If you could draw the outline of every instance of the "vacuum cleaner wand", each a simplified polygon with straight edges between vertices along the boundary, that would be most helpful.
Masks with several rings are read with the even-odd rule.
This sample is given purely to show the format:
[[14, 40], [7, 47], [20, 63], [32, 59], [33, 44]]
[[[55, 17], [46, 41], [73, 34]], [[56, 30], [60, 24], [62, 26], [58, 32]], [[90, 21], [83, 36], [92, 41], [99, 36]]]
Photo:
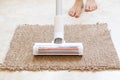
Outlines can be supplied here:
[[62, 9], [62, 0], [56, 0], [56, 15], [54, 19], [54, 36], [53, 43], [63, 43], [64, 41], [64, 27], [63, 22]]
[[33, 47], [33, 55], [83, 55], [83, 47], [82, 43], [65, 43], [64, 36], [64, 27], [63, 23], [62, 10], [62, 0], [56, 0], [56, 14], [54, 24], [54, 37], [52, 43], [35, 43]]

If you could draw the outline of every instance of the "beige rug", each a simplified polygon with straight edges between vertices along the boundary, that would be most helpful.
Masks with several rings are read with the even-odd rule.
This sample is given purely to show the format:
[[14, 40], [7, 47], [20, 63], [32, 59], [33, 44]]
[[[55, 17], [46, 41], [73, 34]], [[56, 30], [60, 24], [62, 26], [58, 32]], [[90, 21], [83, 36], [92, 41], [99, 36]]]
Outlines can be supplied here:
[[77, 56], [38, 56], [36, 57], [32, 55], [32, 48], [34, 43], [37, 42], [42, 42], [40, 43], [47, 42], [51, 42], [53, 37], [53, 26], [51, 25], [24, 25], [18, 26], [15, 32], [12, 40], [10, 46], [10, 48], [7, 54], [5, 59], [4, 64], [2, 67], [3, 69], [14, 70], [26, 70], [30, 71], [47, 70], [71, 70], [90, 71], [95, 71], [113, 69], [118, 69], [119, 67], [119, 61], [118, 56], [114, 47], [113, 43], [111, 39], [110, 33], [107, 27], [107, 24], [97, 24], [93, 25], [66, 25], [65, 28], [65, 40], [68, 42], [82, 42], [84, 47], [84, 55], [83, 57]]

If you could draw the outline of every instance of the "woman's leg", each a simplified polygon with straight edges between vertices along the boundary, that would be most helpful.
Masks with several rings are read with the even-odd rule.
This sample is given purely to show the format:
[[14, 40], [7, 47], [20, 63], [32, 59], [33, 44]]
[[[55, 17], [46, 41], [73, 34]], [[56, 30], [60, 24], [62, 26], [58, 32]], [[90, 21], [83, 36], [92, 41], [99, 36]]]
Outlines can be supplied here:
[[86, 4], [85, 5], [85, 11], [87, 12], [89, 12], [93, 11], [97, 9], [97, 5], [95, 1], [96, 0], [87, 0]]
[[76, 0], [73, 6], [69, 11], [68, 14], [72, 17], [76, 17], [77, 19], [80, 15], [83, 7], [83, 0]]

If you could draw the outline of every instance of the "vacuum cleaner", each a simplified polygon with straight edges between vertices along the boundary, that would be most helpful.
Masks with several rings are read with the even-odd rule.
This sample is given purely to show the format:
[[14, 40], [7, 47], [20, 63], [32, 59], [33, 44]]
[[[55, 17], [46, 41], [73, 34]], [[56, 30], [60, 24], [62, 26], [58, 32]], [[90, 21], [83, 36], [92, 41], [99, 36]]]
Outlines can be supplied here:
[[52, 43], [35, 43], [33, 47], [33, 55], [76, 55], [80, 56], [78, 55], [82, 56], [83, 54], [83, 47], [82, 43], [66, 43], [64, 39], [64, 26], [63, 22], [62, 9], [62, 0], [56, 0], [56, 15], [54, 19], [54, 36], [52, 41], [50, 42]]

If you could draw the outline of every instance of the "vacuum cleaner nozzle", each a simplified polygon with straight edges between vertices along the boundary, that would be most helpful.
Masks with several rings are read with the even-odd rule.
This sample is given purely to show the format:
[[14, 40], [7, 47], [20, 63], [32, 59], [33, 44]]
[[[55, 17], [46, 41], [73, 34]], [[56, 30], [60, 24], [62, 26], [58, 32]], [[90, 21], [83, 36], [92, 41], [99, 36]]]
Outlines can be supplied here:
[[33, 54], [36, 55], [83, 55], [83, 48], [82, 43], [65, 43], [61, 44], [49, 43], [35, 43], [35, 45], [33, 47]]

